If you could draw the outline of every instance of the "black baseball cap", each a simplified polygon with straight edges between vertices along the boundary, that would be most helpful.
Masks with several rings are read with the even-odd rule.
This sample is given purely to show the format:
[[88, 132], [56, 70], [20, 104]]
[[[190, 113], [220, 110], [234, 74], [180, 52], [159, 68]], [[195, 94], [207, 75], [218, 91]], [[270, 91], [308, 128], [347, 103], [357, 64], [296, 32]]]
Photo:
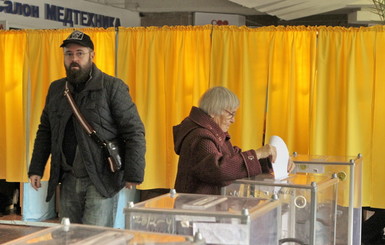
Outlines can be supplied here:
[[92, 48], [90, 49], [94, 50], [94, 46], [92, 41], [90, 37], [86, 34], [80, 31], [76, 30], [75, 30], [66, 38], [68, 39], [63, 40], [63, 42], [60, 47], [64, 47], [68, 45], [66, 44], [74, 43], [78, 44], [82, 46]]

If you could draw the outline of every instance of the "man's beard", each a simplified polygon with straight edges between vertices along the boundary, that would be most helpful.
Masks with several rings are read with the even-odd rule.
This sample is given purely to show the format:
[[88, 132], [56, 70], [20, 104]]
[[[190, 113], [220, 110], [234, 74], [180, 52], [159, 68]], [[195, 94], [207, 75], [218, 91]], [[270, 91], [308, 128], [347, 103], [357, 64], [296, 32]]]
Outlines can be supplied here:
[[[75, 62], [72, 62], [69, 66], [69, 67], [65, 66], [66, 70], [67, 80], [71, 83], [79, 83], [86, 82], [88, 79], [89, 78], [92, 65], [92, 62], [90, 62], [82, 68], [80, 65]], [[76, 70], [70, 69], [73, 67], [77, 67], [80, 69]]]

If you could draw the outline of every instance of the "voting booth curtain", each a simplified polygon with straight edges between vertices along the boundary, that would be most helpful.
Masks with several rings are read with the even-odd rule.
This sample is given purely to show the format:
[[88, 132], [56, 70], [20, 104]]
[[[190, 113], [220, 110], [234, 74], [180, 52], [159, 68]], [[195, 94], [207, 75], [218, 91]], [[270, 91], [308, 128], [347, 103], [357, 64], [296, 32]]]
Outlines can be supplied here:
[[[230, 130], [233, 144], [245, 149], [257, 148], [268, 142], [271, 135], [279, 135], [287, 144], [290, 152], [302, 154], [356, 156], [359, 152], [364, 156], [363, 173], [363, 204], [385, 209], [385, 195], [381, 195], [385, 180], [380, 176], [384, 167], [382, 160], [385, 156], [381, 141], [385, 138], [385, 90], [383, 86], [385, 62], [384, 52], [385, 28], [381, 26], [354, 28], [330, 27], [267, 27], [255, 28], [207, 25], [209, 26], [196, 26], [112, 28], [108, 29], [97, 28], [80, 29], [90, 35], [95, 45], [95, 63], [102, 70], [123, 80], [129, 85], [131, 94], [145, 125], [147, 146], [145, 180], [139, 189], [172, 188], [175, 180], [178, 158], [173, 149], [172, 128], [187, 116], [192, 106], [196, 106], [201, 95], [211, 86], [225, 86], [237, 94], [241, 103], [235, 122]], [[56, 30], [18, 30], [0, 31], [0, 112], [3, 119], [0, 123], [0, 178], [12, 182], [28, 182], [27, 172], [36, 132], [48, 87], [52, 81], [65, 76], [61, 43], [74, 29]], [[48, 163], [43, 181], [48, 179], [49, 167]]]

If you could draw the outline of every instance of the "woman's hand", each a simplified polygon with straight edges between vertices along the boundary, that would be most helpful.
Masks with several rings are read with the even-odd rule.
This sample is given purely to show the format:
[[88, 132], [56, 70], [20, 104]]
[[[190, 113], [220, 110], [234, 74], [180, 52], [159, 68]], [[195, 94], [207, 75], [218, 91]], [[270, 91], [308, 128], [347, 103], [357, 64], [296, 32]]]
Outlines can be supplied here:
[[295, 166], [295, 165], [292, 159], [291, 158], [290, 156], [289, 158], [287, 168], [287, 172], [290, 173], [294, 170]]
[[277, 152], [275, 147], [269, 144], [267, 144], [263, 146], [262, 147], [255, 150], [256, 154], [258, 159], [265, 158], [269, 158], [272, 163], [274, 163], [276, 159], [277, 155]]

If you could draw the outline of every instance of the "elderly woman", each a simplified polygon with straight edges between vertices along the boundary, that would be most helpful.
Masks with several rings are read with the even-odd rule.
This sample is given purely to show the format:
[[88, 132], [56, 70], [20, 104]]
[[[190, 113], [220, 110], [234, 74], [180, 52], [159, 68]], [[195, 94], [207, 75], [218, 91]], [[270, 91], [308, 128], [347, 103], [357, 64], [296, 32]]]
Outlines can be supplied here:
[[176, 192], [187, 193], [214, 194], [220, 194], [221, 187], [225, 186], [237, 179], [253, 176], [263, 173], [272, 173], [272, 167], [271, 163], [275, 161], [276, 155], [276, 150], [274, 146], [267, 145], [255, 150], [242, 151], [239, 147], [233, 146], [230, 141], [230, 137], [227, 132], [230, 126], [235, 120], [235, 115], [239, 105], [239, 101], [236, 95], [229, 90], [223, 87], [213, 87], [204, 93], [199, 102], [199, 108], [192, 107], [190, 115], [186, 118], [178, 125], [173, 127], [174, 141], [174, 147], [175, 151], [179, 156], [178, 170], [175, 185]]

